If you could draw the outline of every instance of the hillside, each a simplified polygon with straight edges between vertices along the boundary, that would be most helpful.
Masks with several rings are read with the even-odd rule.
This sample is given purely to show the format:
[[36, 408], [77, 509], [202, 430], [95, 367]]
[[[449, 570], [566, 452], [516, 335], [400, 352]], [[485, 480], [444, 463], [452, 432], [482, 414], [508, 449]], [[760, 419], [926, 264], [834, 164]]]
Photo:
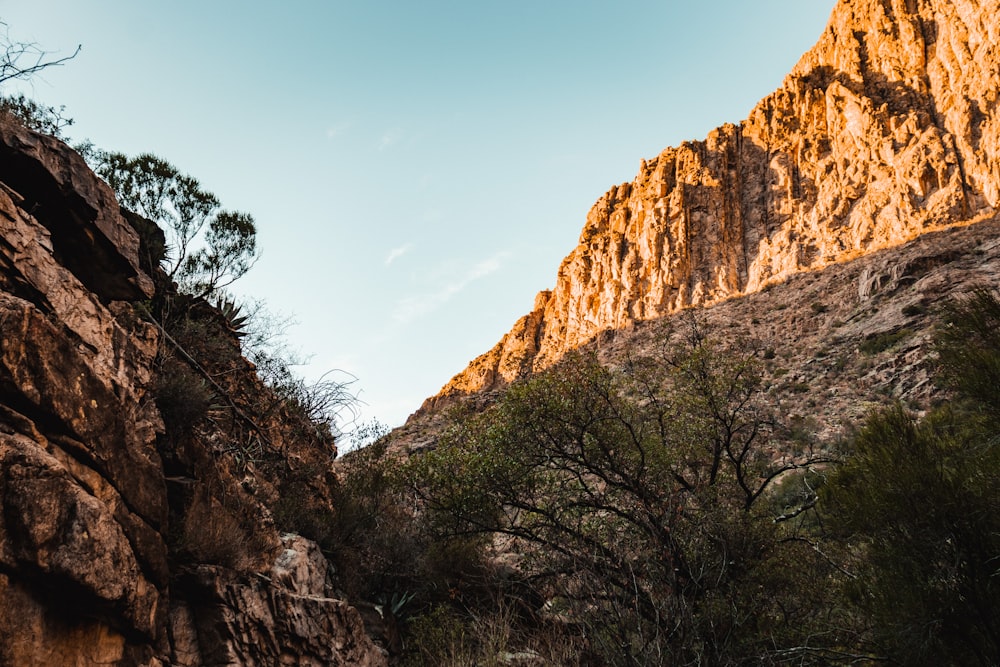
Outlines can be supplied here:
[[[608, 365], [619, 365], [631, 356], [654, 355], [665, 334], [696, 322], [714, 338], [729, 343], [744, 339], [757, 340], [770, 351], [766, 365], [769, 400], [821, 442], [833, 444], [856, 426], [873, 406], [899, 400], [916, 410], [925, 410], [941, 397], [941, 389], [929, 380], [928, 368], [933, 355], [932, 336], [943, 306], [979, 287], [992, 287], [1000, 283], [1000, 219], [994, 216], [928, 233], [906, 243], [816, 271], [801, 272], [754, 292], [652, 320], [633, 322], [623, 328], [603, 331], [579, 348], [596, 351]], [[442, 402], [427, 401], [441, 409], [424, 408], [394, 433], [396, 446], [411, 452], [433, 446], [447, 417], [447, 408], [455, 403], [487, 406], [505, 391], [502, 387]]]

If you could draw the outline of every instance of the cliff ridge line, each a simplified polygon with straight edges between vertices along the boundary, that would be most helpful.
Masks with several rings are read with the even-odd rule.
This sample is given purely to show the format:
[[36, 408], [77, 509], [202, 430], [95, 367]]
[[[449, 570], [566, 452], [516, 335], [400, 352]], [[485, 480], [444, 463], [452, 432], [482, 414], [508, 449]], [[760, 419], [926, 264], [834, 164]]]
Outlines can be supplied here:
[[702, 141], [686, 142], [642, 163], [635, 180], [611, 188], [591, 208], [576, 247], [560, 264], [554, 288], [539, 294], [532, 312], [519, 320], [493, 349], [479, 357], [423, 405], [422, 412], [447, 402], [453, 396], [488, 391], [546, 367], [602, 331], [755, 292], [769, 284], [903, 243], [929, 231], [992, 215], [1000, 204], [1000, 38], [1000, 2], [963, 0], [839, 0], [817, 44], [803, 56], [775, 92], [761, 100], [742, 123], [722, 125]]

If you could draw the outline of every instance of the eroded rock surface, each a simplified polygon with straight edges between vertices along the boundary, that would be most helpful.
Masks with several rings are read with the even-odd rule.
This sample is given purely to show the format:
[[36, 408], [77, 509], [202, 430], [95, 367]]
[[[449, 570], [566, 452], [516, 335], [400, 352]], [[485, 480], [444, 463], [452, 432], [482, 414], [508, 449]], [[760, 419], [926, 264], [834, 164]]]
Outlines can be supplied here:
[[591, 209], [576, 248], [562, 261], [553, 290], [541, 293], [532, 313], [519, 321], [497, 346], [476, 360], [424, 405], [427, 409], [446, 401], [448, 396], [487, 390], [544, 367], [602, 331], [619, 329], [694, 305], [704, 305], [752, 292], [801, 272], [818, 269], [904, 242], [930, 230], [993, 214], [1000, 205], [1000, 4], [995, 0], [839, 0], [817, 45], [802, 58], [777, 91], [761, 101], [743, 123], [718, 128], [703, 141], [688, 142], [643, 162], [635, 181], [611, 188]]
[[[302, 538], [286, 538], [281, 550], [274, 526], [256, 516], [267, 516], [261, 501], [248, 497], [241, 502], [256, 513], [250, 518], [225, 515], [230, 524], [242, 519], [241, 534], [259, 532], [242, 556], [241, 567], [196, 562], [198, 553], [181, 558], [177, 525], [191, 524], [191, 497], [210, 498], [199, 505], [198, 530], [230, 525], [216, 517], [223, 509], [194, 469], [180, 482], [165, 472], [164, 452], [176, 468], [179, 460], [213, 461], [219, 454], [189, 437], [182, 455], [172, 449], [180, 441], [161, 438], [166, 430], [151, 391], [161, 370], [164, 336], [135, 304], [154, 296], [154, 281], [139, 268], [140, 237], [122, 215], [112, 193], [75, 152], [57, 140], [31, 132], [10, 121], [0, 119], [0, 666], [164, 665], [385, 665], [385, 655], [367, 637], [356, 609], [332, 597], [326, 562], [316, 545]], [[247, 494], [226, 471], [211, 476], [212, 493], [225, 499]], [[196, 490], [190, 494], [169, 491], [168, 484]], [[226, 433], [210, 433], [207, 442], [225, 440]]]

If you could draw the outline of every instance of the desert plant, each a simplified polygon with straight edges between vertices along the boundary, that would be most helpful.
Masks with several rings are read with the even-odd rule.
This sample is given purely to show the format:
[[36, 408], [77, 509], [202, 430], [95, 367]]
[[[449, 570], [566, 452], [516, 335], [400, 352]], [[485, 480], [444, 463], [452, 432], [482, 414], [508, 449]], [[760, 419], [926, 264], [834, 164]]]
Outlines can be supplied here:
[[901, 328], [895, 331], [883, 332], [868, 337], [859, 344], [858, 348], [861, 353], [868, 355], [875, 355], [890, 349], [898, 343], [913, 334], [913, 330], [909, 328]]
[[835, 471], [821, 491], [821, 508], [854, 555], [847, 563], [854, 573], [846, 585], [847, 598], [869, 631], [867, 648], [897, 664], [1000, 664], [1000, 485], [1000, 448], [996, 434], [1000, 418], [1000, 298], [990, 290], [978, 290], [948, 306], [935, 338], [939, 356], [936, 376], [954, 392], [953, 399], [920, 418], [898, 405], [873, 411], [855, 439], [846, 462]]

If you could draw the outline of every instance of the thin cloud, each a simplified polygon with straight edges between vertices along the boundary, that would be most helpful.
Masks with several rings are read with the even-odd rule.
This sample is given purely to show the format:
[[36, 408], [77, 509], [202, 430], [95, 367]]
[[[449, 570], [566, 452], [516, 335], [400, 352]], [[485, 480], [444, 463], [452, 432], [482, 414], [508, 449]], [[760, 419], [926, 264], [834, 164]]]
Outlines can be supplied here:
[[331, 126], [326, 131], [326, 137], [331, 140], [343, 135], [350, 129], [352, 123], [345, 121]]
[[403, 137], [403, 132], [401, 128], [395, 127], [387, 130], [382, 134], [378, 144], [378, 150], [383, 151], [397, 144]]
[[402, 246], [391, 249], [383, 263], [387, 266], [391, 265], [395, 260], [401, 257], [410, 251], [412, 247], [412, 243], [407, 243]]
[[462, 291], [472, 283], [497, 271], [502, 267], [506, 253], [499, 253], [476, 264], [466, 271], [448, 282], [437, 291], [400, 300], [397, 304], [393, 314], [394, 319], [400, 323], [407, 323], [430, 313], [442, 306]]

